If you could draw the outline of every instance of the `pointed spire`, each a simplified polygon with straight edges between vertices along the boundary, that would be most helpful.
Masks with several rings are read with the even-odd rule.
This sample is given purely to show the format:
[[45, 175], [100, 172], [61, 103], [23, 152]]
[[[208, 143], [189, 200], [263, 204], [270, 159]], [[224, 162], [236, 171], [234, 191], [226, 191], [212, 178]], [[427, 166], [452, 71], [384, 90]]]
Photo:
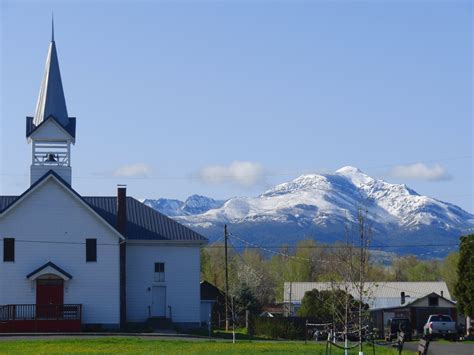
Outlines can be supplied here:
[[33, 123], [37, 126], [51, 115], [55, 117], [63, 126], [67, 126], [69, 121], [64, 93], [62, 83], [54, 36], [54, 19], [52, 19], [52, 39], [49, 46], [43, 79], [41, 85], [34, 118]]
[[52, 13], [52, 37], [51, 42], [54, 42], [54, 13]]

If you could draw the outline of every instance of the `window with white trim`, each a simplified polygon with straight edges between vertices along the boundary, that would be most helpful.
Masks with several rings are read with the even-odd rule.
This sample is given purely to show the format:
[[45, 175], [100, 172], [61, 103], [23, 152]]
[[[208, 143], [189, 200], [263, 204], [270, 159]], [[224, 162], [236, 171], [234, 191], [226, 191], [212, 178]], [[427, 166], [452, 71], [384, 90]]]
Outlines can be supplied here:
[[156, 262], [154, 265], [154, 281], [159, 282], [164, 282], [165, 280], [165, 263], [161, 262]]

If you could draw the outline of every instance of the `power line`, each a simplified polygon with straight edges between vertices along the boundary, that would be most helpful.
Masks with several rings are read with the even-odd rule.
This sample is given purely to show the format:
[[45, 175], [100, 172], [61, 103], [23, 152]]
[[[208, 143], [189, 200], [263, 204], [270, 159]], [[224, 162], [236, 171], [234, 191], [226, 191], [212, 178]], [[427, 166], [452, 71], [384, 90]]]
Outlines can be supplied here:
[[[241, 260], [244, 265], [247, 269], [248, 270], [251, 272], [260, 280], [264, 279], [265, 277], [259, 273], [245, 261], [241, 254], [237, 252], [238, 253], [236, 253]], [[235, 249], [235, 247], [231, 241], [229, 240], [228, 240], [231, 246]]]
[[[101, 175], [80, 176], [73, 176], [74, 179], [79, 179], [104, 180], [108, 179], [135, 180], [201, 180], [202, 176], [198, 174], [193, 174], [182, 176], [118, 176], [113, 174], [109, 175]], [[459, 160], [472, 158], [474, 155], [464, 155], [466, 156], [461, 156], [419, 161], [414, 161], [402, 163], [390, 164], [366, 167], [365, 169], [372, 169], [392, 167], [402, 165], [407, 165], [419, 163], [434, 163], [438, 162]], [[297, 171], [263, 172], [245, 175], [239, 175], [239, 177], [272, 177], [279, 176], [298, 175], [311, 174], [312, 169], [307, 169], [305, 170]], [[5, 173], [1, 172], [0, 175], [4, 176], [21, 177], [29, 177], [29, 174], [15, 174]], [[210, 179], [221, 179], [232, 178], [234, 175], [216, 175]], [[320, 174], [324, 174], [324, 172], [319, 172]]]
[[[333, 249], [341, 249], [346, 248], [349, 246], [341, 245], [331, 245], [327, 244], [323, 245], [302, 246], [294, 245], [296, 246], [286, 245], [257, 245], [250, 242], [239, 239], [243, 242], [248, 246], [237, 246], [234, 248], [239, 249], [245, 248], [252, 249], [261, 249], [273, 253], [278, 253], [271, 249]], [[458, 247], [460, 243], [453, 243], [451, 244], [410, 244], [388, 245], [373, 245], [367, 247], [373, 249], [405, 248], [428, 247]], [[214, 248], [225, 248], [221, 245], [218, 244], [207, 247]], [[351, 247], [357, 248], [357, 245], [351, 245]], [[236, 237], [236, 236], [231, 234], [231, 236]]]
[[[278, 251], [270, 249], [343, 249], [349, 247], [346, 245], [339, 245], [341, 244], [333, 245], [328, 244], [316, 245], [291, 246], [289, 245], [258, 245], [241, 238], [232, 233], [229, 233], [230, 236], [246, 244], [246, 246], [233, 246], [236, 250], [245, 248], [248, 249], [261, 249], [268, 252], [287, 257], [292, 256]], [[426, 247], [444, 247], [447, 249], [457, 247], [459, 247], [459, 243], [451, 243], [449, 244], [409, 244], [387, 245], [373, 245], [368, 248], [378, 249], [393, 248], [403, 248]], [[29, 239], [15, 239], [15, 241], [23, 243], [57, 244], [66, 244], [85, 245], [85, 242], [63, 241], [27, 240]], [[218, 244], [222, 237], [221, 237], [205, 247], [206, 248], [225, 248], [225, 245]], [[98, 245], [105, 245], [116, 246], [119, 244], [107, 243], [98, 243]], [[357, 248], [357, 245], [349, 245], [352, 247]], [[303, 260], [310, 260], [304, 258], [298, 257]]]
[[[86, 245], [86, 243], [84, 242], [63, 241], [55, 241], [35, 240], [29, 240], [19, 239], [15, 238], [15, 242], [21, 243], [25, 243], [46, 244], [57, 244], [82, 245]], [[119, 243], [113, 244], [115, 243], [97, 243], [97, 245], [104, 246], [119, 246]]]
[[224, 237], [223, 235], [221, 236], [217, 239], [211, 243], [205, 246], [205, 248], [208, 248], [219, 243]]
[[[269, 253], [298, 261], [308, 262], [327, 263], [333, 264], [336, 262], [333, 260], [324, 260], [320, 259], [316, 260], [305, 258], [299, 256], [272, 250], [273, 248], [286, 249], [284, 248], [293, 249], [342, 249], [346, 248], [351, 247], [357, 248], [357, 246], [351, 245], [327, 245], [297, 246], [291, 247], [287, 246], [271, 247], [258, 245], [245, 240], [231, 233], [228, 235], [242, 242], [247, 245], [244, 247], [236, 247], [234, 244], [233, 246], [235, 250], [240, 249], [259, 249]], [[428, 252], [422, 253], [417, 253], [417, 257], [425, 256], [430, 255], [437, 254], [441, 252], [447, 251], [456, 247], [459, 247], [459, 244], [441, 245], [443, 244], [434, 244], [430, 247], [446, 246], [443, 248]], [[425, 247], [428, 245], [409, 245], [409, 247]], [[223, 246], [217, 245], [215, 247], [221, 247]], [[380, 246], [373, 246], [377, 248], [380, 248]], [[387, 247], [392, 247], [390, 246], [384, 246]]]
[[303, 258], [296, 256], [283, 253], [274, 251], [257, 245], [242, 239], [236, 236], [231, 233], [230, 235], [235, 238], [245, 243], [249, 246], [253, 248], [258, 248], [268, 252], [288, 258], [290, 257], [296, 259], [303, 260], [309, 262], [311, 262], [311, 260], [306, 258]]

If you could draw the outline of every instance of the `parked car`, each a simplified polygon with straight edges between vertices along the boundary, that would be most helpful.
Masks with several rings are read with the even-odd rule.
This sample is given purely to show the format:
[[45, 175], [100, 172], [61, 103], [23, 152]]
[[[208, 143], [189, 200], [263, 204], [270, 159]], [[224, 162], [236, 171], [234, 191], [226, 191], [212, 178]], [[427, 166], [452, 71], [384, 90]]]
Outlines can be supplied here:
[[456, 339], [457, 333], [456, 324], [449, 315], [430, 315], [426, 323], [423, 328], [425, 336], [434, 337], [443, 337], [452, 339]]
[[405, 335], [405, 341], [412, 341], [412, 329], [410, 320], [407, 318], [390, 318], [388, 321], [384, 331], [386, 341], [391, 341], [397, 338], [399, 332], [403, 331]]

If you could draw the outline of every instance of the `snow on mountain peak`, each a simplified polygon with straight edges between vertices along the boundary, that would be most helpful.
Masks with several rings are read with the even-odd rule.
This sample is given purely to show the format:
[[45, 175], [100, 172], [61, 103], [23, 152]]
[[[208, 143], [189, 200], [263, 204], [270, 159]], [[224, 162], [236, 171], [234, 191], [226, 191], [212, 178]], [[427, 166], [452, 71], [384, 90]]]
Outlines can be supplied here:
[[217, 201], [206, 197], [194, 195], [184, 202], [173, 200], [157, 200], [144, 202], [193, 228], [202, 228], [206, 231], [220, 228], [223, 223], [231, 223], [240, 228], [247, 228], [248, 232], [257, 236], [269, 234], [273, 238], [278, 234], [285, 235], [289, 238], [292, 234], [326, 236], [330, 239], [344, 234], [345, 227], [348, 222], [356, 223], [358, 208], [367, 208], [380, 241], [384, 243], [398, 236], [409, 239], [448, 235], [458, 237], [459, 231], [474, 227], [474, 216], [456, 206], [425, 196], [420, 195], [403, 184], [392, 184], [380, 179], [371, 177], [355, 167], [346, 166], [331, 174], [310, 174], [302, 175], [290, 181], [277, 185], [257, 197], [237, 197], [224, 201]]
[[363, 184], [364, 185], [370, 184], [375, 182], [375, 179], [371, 178], [371, 177], [364, 173], [359, 169], [355, 167], [350, 166], [346, 166], [338, 170], [334, 173], [337, 175], [343, 176], [349, 180], [355, 185], [360, 188]]
[[349, 175], [358, 174], [362, 173], [362, 171], [356, 167], [350, 166], [346, 166], [336, 170], [337, 175], [338, 174], [345, 175]]
[[145, 199], [143, 203], [161, 212], [170, 217], [174, 217], [181, 216], [201, 214], [209, 210], [221, 207], [225, 201], [217, 200], [204, 196], [195, 194], [188, 197], [184, 202], [179, 200], [161, 198], [159, 199]]
[[261, 196], [265, 196], [278, 195], [290, 193], [295, 191], [304, 190], [311, 190], [329, 188], [329, 183], [327, 179], [324, 175], [310, 174], [302, 175], [288, 182], [277, 185], [263, 193]]

